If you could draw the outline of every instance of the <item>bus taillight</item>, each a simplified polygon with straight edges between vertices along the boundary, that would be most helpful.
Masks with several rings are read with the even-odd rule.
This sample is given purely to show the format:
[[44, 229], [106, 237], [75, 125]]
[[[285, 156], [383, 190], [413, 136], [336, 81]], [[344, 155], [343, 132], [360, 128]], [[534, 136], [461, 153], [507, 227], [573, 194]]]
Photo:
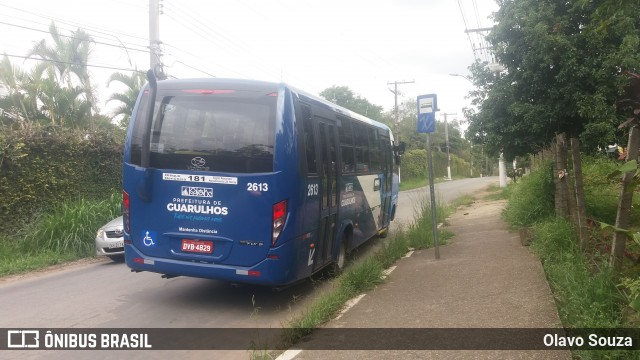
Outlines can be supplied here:
[[123, 224], [125, 229], [127, 233], [130, 233], [130, 199], [129, 194], [125, 191], [123, 189], [123, 206], [122, 210], [123, 214]]
[[283, 229], [284, 225], [286, 221], [287, 211], [287, 199], [277, 203], [273, 205], [273, 226], [272, 231], [272, 246], [276, 246], [275, 245]]

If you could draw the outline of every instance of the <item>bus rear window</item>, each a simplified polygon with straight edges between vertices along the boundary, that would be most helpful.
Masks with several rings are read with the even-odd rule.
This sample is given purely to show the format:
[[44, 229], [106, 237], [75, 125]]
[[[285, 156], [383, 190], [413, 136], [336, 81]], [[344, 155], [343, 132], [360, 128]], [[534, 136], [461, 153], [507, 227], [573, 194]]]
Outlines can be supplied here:
[[[241, 173], [273, 172], [273, 165], [276, 112], [276, 96], [246, 92], [236, 92], [226, 95], [171, 93], [159, 92], [151, 132], [150, 157], [150, 168]], [[131, 160], [134, 164], [139, 162], [143, 125], [146, 118], [142, 110], [135, 119], [134, 133], [132, 137]]]

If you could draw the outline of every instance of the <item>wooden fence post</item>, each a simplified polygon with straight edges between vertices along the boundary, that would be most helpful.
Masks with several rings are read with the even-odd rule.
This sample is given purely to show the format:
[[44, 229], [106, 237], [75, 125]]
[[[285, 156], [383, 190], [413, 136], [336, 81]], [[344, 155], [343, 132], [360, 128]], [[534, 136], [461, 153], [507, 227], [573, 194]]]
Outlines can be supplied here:
[[[632, 204], [633, 196], [633, 192], [631, 188], [631, 183], [635, 174], [635, 170], [623, 174], [622, 181], [622, 187], [618, 206], [615, 227], [626, 230], [629, 226], [630, 211]], [[625, 246], [627, 239], [627, 235], [620, 232], [615, 232], [613, 237], [611, 254], [610, 259], [611, 264], [618, 273], [621, 270], [624, 257]], [[640, 144], [640, 129], [636, 126], [632, 126], [629, 136], [626, 161], [638, 159]]]
[[571, 138], [572, 160], [573, 160], [575, 187], [575, 192], [577, 216], [577, 226], [579, 237], [579, 244], [582, 250], [586, 249], [589, 236], [586, 219], [585, 197], [584, 190], [584, 186], [579, 140], [576, 138]]

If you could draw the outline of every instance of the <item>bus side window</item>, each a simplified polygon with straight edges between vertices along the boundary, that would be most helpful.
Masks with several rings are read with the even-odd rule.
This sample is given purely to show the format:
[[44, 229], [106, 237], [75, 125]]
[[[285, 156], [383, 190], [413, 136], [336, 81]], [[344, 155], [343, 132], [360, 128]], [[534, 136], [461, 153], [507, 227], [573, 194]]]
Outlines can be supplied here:
[[355, 162], [353, 144], [353, 134], [351, 126], [351, 120], [347, 118], [340, 118], [341, 122], [341, 126], [339, 130], [340, 134], [340, 144], [342, 160], [342, 172], [349, 173], [355, 171]]
[[301, 105], [301, 115], [303, 124], [304, 138], [304, 146], [306, 154], [306, 158], [307, 172], [308, 175], [315, 175], [318, 173], [316, 155], [315, 138], [313, 128], [313, 124], [311, 114], [311, 110], [309, 106], [305, 105]]
[[381, 150], [379, 146], [378, 131], [376, 128], [368, 128], [369, 141], [370, 155], [370, 159], [371, 163], [370, 170], [376, 172], [382, 170], [381, 161], [382, 163], [381, 154]]
[[368, 134], [367, 127], [363, 124], [355, 122], [354, 121], [353, 126], [356, 160], [356, 171], [359, 173], [364, 173], [369, 172], [369, 153]]

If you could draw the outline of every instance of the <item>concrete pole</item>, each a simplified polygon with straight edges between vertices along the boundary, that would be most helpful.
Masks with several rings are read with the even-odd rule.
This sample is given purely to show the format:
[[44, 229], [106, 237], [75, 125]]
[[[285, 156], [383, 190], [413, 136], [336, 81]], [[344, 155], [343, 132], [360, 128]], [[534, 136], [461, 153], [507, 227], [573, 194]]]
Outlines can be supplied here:
[[444, 113], [445, 127], [445, 137], [447, 156], [447, 172], [448, 180], [452, 180], [451, 174], [450, 157], [450, 148], [449, 143], [448, 128], [447, 113]]
[[503, 153], [500, 153], [499, 162], [499, 175], [500, 187], [503, 188], [507, 186], [507, 183], [506, 168]]
[[[394, 84], [394, 90], [390, 90], [393, 94], [394, 92], [395, 104], [395, 108], [394, 106], [395, 114], [394, 131], [398, 141], [399, 141], [399, 135], [398, 130], [399, 120], [398, 97], [398, 84], [405, 84], [414, 83], [414, 81], [395, 81], [392, 83], [390, 82], [386, 84], [389, 85]], [[401, 168], [399, 164], [398, 167], [398, 182], [401, 183]]]
[[457, 113], [444, 113], [445, 131], [445, 142], [447, 154], [447, 174], [448, 180], [452, 180], [451, 171], [451, 166], [450, 149], [449, 140], [447, 115], [457, 115]]
[[150, 69], [153, 71], [157, 78], [161, 80], [166, 79], [163, 69], [163, 65], [161, 59], [161, 55], [159, 31], [160, 0], [149, 0], [149, 37], [150, 59]]

